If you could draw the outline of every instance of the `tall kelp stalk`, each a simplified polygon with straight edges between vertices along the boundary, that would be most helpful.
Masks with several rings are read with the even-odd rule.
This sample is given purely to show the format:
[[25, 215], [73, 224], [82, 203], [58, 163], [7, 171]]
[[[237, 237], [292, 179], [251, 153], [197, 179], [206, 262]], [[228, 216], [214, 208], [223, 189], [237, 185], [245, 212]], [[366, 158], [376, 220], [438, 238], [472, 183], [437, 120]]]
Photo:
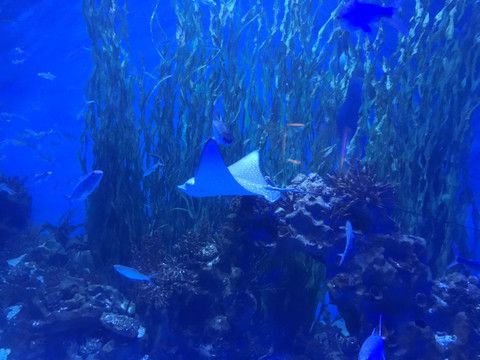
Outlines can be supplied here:
[[[472, 143], [471, 114], [480, 104], [480, 5], [476, 2], [464, 0], [453, 1], [447, 0], [440, 12], [435, 15], [430, 10], [430, 0], [417, 0], [408, 35], [400, 37], [398, 49], [391, 58], [382, 58], [380, 49], [384, 43], [384, 34], [381, 30], [373, 42], [366, 40], [363, 47], [366, 55], [364, 97], [359, 127], [350, 153], [361, 153], [362, 139], [370, 139], [365, 149], [367, 162], [383, 177], [389, 177], [398, 184], [400, 205], [397, 213], [405, 228], [428, 239], [432, 265], [438, 269], [445, 265], [449, 252], [450, 242], [465, 241], [466, 233], [462, 225], [466, 219], [468, 205], [472, 202], [472, 191], [468, 187], [468, 175], [467, 161]], [[378, 76], [378, 64], [382, 64], [382, 75]]]
[[155, 226], [170, 227], [175, 230], [201, 223], [200, 219], [214, 219], [223, 212], [220, 200], [200, 202], [185, 198], [176, 190], [176, 186], [192, 175], [203, 143], [212, 133], [212, 119], [219, 115], [232, 129], [235, 141], [224, 153], [227, 164], [260, 147], [263, 169], [278, 185], [283, 185], [300, 171], [330, 171], [338, 161], [339, 145], [336, 135], [335, 114], [344, 99], [349, 82], [357, 61], [351, 56], [345, 64], [339, 60], [344, 52], [352, 52], [354, 46], [345, 41], [345, 34], [334, 26], [335, 13], [325, 21], [318, 16], [323, 3], [316, 1], [274, 1], [271, 9], [260, 0], [203, 2], [180, 0], [172, 2], [176, 20], [175, 39], [167, 39], [159, 20], [159, 5], [154, 9], [150, 25], [160, 63], [155, 72], [157, 81], [151, 89], [142, 91], [142, 122], [146, 160], [150, 165], [157, 160], [149, 154], [158, 154], [166, 170], [163, 175], [145, 179], [145, 190], [149, 199]]
[[[142, 175], [139, 147], [139, 132], [136, 125], [134, 111], [134, 80], [128, 73], [128, 56], [123, 47], [127, 38], [126, 7], [113, 0], [83, 0], [83, 10], [89, 34], [92, 41], [92, 52], [94, 68], [89, 84], [87, 94], [90, 106], [86, 114], [86, 124], [84, 138], [85, 152], [90, 138], [93, 144], [93, 168], [103, 170], [104, 176], [101, 185], [89, 200], [87, 212], [87, 229], [89, 240], [99, 260], [105, 263], [124, 262], [128, 260], [132, 243], [141, 239], [144, 214], [143, 208], [144, 198], [140, 187]], [[83, 162], [84, 168], [86, 163], [84, 154]]]

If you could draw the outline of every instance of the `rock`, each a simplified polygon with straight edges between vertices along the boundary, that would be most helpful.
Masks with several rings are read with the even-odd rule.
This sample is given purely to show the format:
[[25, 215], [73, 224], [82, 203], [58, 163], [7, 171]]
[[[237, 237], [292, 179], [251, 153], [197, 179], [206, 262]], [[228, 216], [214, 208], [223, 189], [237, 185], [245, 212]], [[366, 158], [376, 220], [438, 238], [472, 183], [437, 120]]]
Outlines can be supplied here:
[[93, 328], [101, 326], [100, 317], [105, 312], [113, 312], [122, 313], [125, 300], [123, 296], [114, 288], [106, 285], [91, 284], [82, 279], [70, 277], [65, 277], [59, 284], [54, 287], [46, 288], [32, 299], [35, 307], [35, 312], [42, 315], [32, 322], [32, 330], [36, 332], [49, 333], [57, 333], [65, 331], [77, 331], [83, 328]]
[[53, 266], [59, 266], [65, 264], [68, 260], [66, 252], [63, 246], [58, 242], [52, 238], [47, 238], [44, 243], [39, 246], [35, 248], [28, 254], [27, 259], [30, 261], [34, 261], [38, 263], [44, 263]]
[[113, 332], [118, 335], [129, 338], [142, 338], [145, 334], [145, 330], [138, 320], [125, 315], [120, 315], [112, 313], [104, 313], [101, 317], [101, 322], [103, 327]]

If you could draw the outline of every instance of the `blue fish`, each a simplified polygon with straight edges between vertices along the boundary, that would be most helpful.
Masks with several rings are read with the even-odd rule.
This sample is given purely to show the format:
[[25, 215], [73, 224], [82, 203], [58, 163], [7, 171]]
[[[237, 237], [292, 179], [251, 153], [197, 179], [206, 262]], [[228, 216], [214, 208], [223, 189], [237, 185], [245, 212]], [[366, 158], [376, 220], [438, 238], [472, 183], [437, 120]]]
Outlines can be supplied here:
[[77, 184], [74, 188], [70, 196], [67, 196], [68, 199], [72, 201], [83, 201], [97, 188], [101, 181], [103, 176], [103, 171], [99, 170], [94, 170], [83, 177]]
[[448, 266], [448, 270], [449, 269], [459, 264], [463, 265], [471, 269], [476, 271], [480, 271], [480, 261], [478, 260], [471, 259], [465, 258], [459, 255], [459, 253], [458, 249], [455, 244], [451, 243], [451, 247], [454, 254], [454, 261]]
[[38, 173], [34, 175], [33, 180], [38, 183], [39, 183], [43, 182], [49, 178], [53, 173], [52, 171], [45, 171], [47, 172]]
[[132, 280], [139, 281], [146, 281], [151, 282], [152, 278], [155, 274], [150, 275], [146, 275], [141, 273], [137, 270], [133, 268], [116, 264], [118, 265], [113, 265], [114, 269], [120, 274], [125, 277]]
[[164, 166], [164, 164], [160, 161], [158, 161], [150, 167], [144, 172], [143, 176], [144, 178], [149, 176], [158, 170], [159, 168], [163, 168]]
[[339, 14], [339, 18], [352, 27], [360, 29], [367, 33], [372, 32], [372, 25], [378, 22], [382, 19], [393, 19], [397, 8], [390, 6], [383, 6], [371, 3], [366, 3], [356, 0], [352, 0], [344, 5]]
[[6, 184], [4, 183], [0, 183], [0, 193], [3, 192], [7, 193], [7, 194], [12, 196], [16, 194], [17, 193]]
[[381, 332], [382, 326], [382, 317], [380, 314], [378, 334], [375, 334], [375, 328], [371, 335], [364, 341], [362, 345], [359, 353], [358, 360], [385, 360], [384, 343]]
[[340, 258], [339, 266], [341, 266], [344, 262], [346, 258], [349, 254], [353, 248], [354, 244], [355, 235], [351, 224], [348, 220], [346, 222], [345, 229], [346, 245], [343, 253], [339, 254]]
[[217, 142], [218, 143], [222, 145], [228, 145], [232, 144], [234, 139], [232, 133], [228, 128], [221, 118], [217, 117], [219, 118], [214, 118], [213, 122], [212, 120], [213, 137]]

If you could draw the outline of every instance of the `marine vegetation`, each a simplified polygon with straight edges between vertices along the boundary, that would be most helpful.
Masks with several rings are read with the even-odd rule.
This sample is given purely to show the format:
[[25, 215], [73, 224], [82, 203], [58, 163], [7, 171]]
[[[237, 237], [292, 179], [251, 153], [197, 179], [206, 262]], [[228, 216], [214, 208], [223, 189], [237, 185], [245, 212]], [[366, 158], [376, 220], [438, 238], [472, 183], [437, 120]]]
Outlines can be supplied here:
[[[82, 0], [82, 11], [90, 44], [82, 49], [91, 55], [91, 71], [79, 120], [83, 121], [79, 155], [82, 179], [69, 184], [68, 212], [58, 220], [38, 227], [32, 220], [30, 194], [20, 178], [0, 176], [0, 328], [0, 359], [281, 359], [476, 359], [480, 353], [480, 281], [475, 275], [480, 263], [472, 249], [479, 241], [480, 214], [471, 159], [480, 143], [476, 138], [480, 109], [480, 2], [468, 0], [343, 1], [311, 0], [172, 0], [143, 5], [148, 11], [140, 30], [134, 28], [136, 3], [120, 0]], [[59, 83], [61, 72], [44, 70], [33, 77], [44, 85]], [[46, 187], [60, 172], [37, 168], [38, 180], [49, 178]], [[55, 132], [24, 130], [32, 140]], [[2, 141], [1, 146], [26, 143], [12, 138]], [[72, 214], [85, 208], [77, 227]], [[148, 46], [137, 37], [143, 30]]]

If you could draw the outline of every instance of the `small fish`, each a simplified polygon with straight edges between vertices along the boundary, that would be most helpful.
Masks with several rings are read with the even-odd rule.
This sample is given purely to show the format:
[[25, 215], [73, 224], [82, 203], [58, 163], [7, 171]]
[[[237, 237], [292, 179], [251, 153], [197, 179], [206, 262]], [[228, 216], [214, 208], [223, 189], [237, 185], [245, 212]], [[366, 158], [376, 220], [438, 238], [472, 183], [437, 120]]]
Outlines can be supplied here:
[[289, 157], [286, 161], [294, 165], [298, 165], [297, 166], [301, 164], [301, 161], [295, 159], [291, 159]]
[[55, 80], [56, 78], [57, 77], [53, 74], [49, 72], [39, 72], [37, 75], [41, 78], [51, 81]]
[[451, 243], [451, 247], [454, 254], [454, 260], [448, 267], [448, 269], [460, 264], [465, 266], [471, 269], [476, 271], [480, 271], [480, 260], [477, 260], [465, 258], [459, 255], [459, 253], [458, 249], [455, 244]]
[[25, 254], [18, 256], [18, 257], [6, 260], [9, 266], [14, 267], [18, 265], [23, 259], [26, 255], [27, 254]]
[[157, 162], [151, 166], [144, 172], [143, 176], [144, 178], [149, 176], [155, 172], [160, 168], [164, 166], [164, 164], [160, 161]]
[[16, 47], [13, 52], [13, 58], [11, 61], [12, 64], [17, 65], [22, 64], [25, 62], [26, 58], [26, 54], [24, 50], [20, 47]]
[[234, 140], [232, 132], [230, 131], [221, 118], [217, 117], [212, 122], [213, 133], [213, 137], [217, 142], [218, 143], [222, 145], [228, 145], [232, 144], [233, 140]]
[[56, 130], [51, 129], [44, 131], [35, 131], [31, 129], [24, 129], [23, 139], [27, 139], [42, 140], [48, 136], [56, 134]]
[[366, 3], [356, 0], [352, 0], [344, 5], [344, 6], [340, 11], [339, 18], [352, 27], [360, 29], [367, 33], [372, 32], [372, 25], [378, 22], [382, 19], [392, 19], [396, 11], [396, 8], [392, 6], [383, 6], [371, 3]]
[[16, 139], [6, 139], [0, 142], [0, 149], [5, 147], [8, 146], [27, 146], [26, 142], [21, 141]]
[[12, 196], [16, 194], [16, 192], [10, 188], [7, 184], [3, 183], [0, 183], [0, 193], [3, 192], [7, 193], [7, 194]]
[[347, 219], [346, 223], [345, 228], [346, 243], [344, 251], [342, 254], [337, 254], [341, 257], [340, 259], [339, 266], [341, 266], [344, 262], [346, 258], [349, 254], [352, 249], [354, 244], [353, 244], [355, 236], [351, 223]]
[[53, 173], [52, 171], [46, 171], [44, 172], [35, 174], [33, 178], [34, 181], [38, 183], [40, 183], [48, 179]]
[[384, 347], [384, 343], [381, 332], [382, 330], [382, 317], [380, 314], [378, 334], [375, 334], [375, 328], [371, 335], [364, 341], [362, 345], [359, 353], [358, 360], [380, 360], [385, 359]]
[[305, 124], [303, 123], [287, 123], [286, 126], [289, 127], [303, 127], [301, 128], [305, 127]]
[[13, 113], [3, 112], [1, 112], [0, 115], [0, 121], [1, 121], [9, 123], [13, 121], [14, 120], [19, 120], [26, 121], [26, 119], [24, 116]]
[[121, 265], [113, 265], [114, 269], [120, 274], [125, 277], [132, 280], [139, 281], [146, 281], [151, 282], [152, 280], [153, 275], [146, 275], [141, 273], [137, 270], [133, 268]]
[[71, 195], [66, 198], [72, 201], [83, 201], [97, 188], [101, 181], [103, 176], [103, 171], [99, 170], [94, 170], [83, 177], [77, 184], [74, 188]]

